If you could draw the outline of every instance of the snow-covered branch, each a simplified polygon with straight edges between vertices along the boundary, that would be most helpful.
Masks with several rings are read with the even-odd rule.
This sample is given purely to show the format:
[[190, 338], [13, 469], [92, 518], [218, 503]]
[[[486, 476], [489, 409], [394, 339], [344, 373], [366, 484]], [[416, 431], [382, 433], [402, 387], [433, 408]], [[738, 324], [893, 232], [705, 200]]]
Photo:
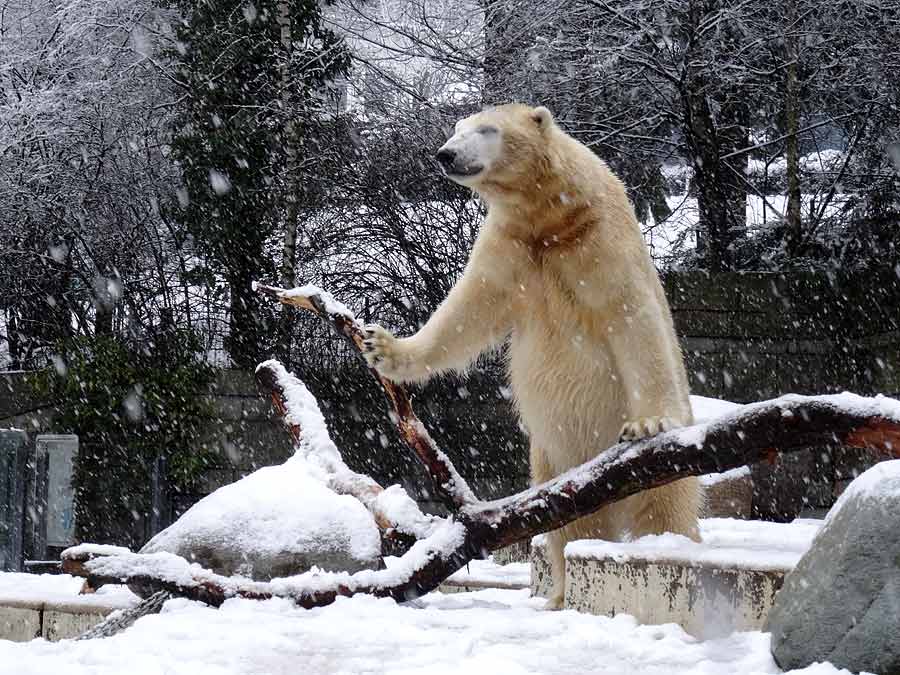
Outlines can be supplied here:
[[[742, 407], [714, 421], [668, 432], [641, 441], [620, 443], [602, 452], [594, 459], [542, 485], [496, 501], [465, 500], [449, 517], [428, 519], [415, 509], [394, 508], [386, 504], [369, 508], [397, 526], [405, 525], [418, 541], [385, 569], [351, 573], [313, 570], [298, 575], [264, 582], [219, 575], [169, 553], [135, 554], [117, 547], [78, 546], [63, 553], [63, 570], [87, 578], [92, 585], [125, 582], [147, 594], [164, 591], [218, 605], [229, 597], [259, 598], [286, 597], [305, 608], [330, 604], [337, 597], [365, 593], [405, 601], [435, 589], [441, 582], [471, 560], [508, 545], [563, 526], [628, 496], [692, 475], [726, 471], [782, 454], [831, 445], [875, 448], [889, 455], [900, 456], [900, 401], [881, 396], [868, 398], [847, 394], [824, 396], [787, 396]], [[347, 469], [326, 430], [317, 403], [305, 387], [274, 361], [260, 366], [265, 391], [270, 392], [292, 433], [299, 451], [320, 463], [334, 478], [333, 486], [358, 483], [367, 487], [358, 498], [378, 502], [388, 491]], [[286, 291], [266, 288], [283, 302], [307, 308], [328, 320], [358, 347], [362, 344], [361, 328], [348, 310], [317, 288]], [[451, 463], [443, 458], [443, 470], [455, 474]], [[390, 398], [392, 383], [381, 379]]]
[[[381, 385], [391, 406], [400, 436], [413, 450], [428, 472], [439, 497], [452, 512], [463, 506], [478, 501], [471, 489], [455, 468], [447, 456], [438, 447], [413, 410], [410, 398], [405, 387], [382, 376], [374, 369], [369, 370]], [[275, 298], [285, 304], [294, 306], [313, 312], [329, 323], [335, 332], [346, 339], [361, 357], [365, 337], [362, 325], [345, 305], [338, 302], [328, 293], [314, 286], [306, 286], [289, 290], [255, 283], [255, 288], [258, 292]]]
[[316, 400], [303, 383], [283, 367], [278, 361], [270, 360], [259, 365], [256, 371], [256, 379], [261, 392], [269, 396], [284, 425], [293, 439], [295, 452], [317, 466], [324, 474], [326, 485], [336, 493], [351, 495], [357, 499], [369, 510], [383, 534], [383, 543], [397, 544], [397, 539], [422, 539], [429, 535], [434, 525], [434, 519], [422, 513], [415, 502], [398, 485], [385, 489], [369, 476], [352, 471], [344, 462], [329, 434]]

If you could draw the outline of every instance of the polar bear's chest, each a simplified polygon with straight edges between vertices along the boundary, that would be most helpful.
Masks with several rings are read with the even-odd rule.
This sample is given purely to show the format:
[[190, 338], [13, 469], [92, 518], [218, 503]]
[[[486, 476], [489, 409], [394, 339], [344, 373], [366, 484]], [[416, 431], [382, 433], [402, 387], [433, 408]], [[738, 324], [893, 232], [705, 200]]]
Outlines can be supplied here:
[[[579, 446], [598, 441], [609, 442], [607, 435], [613, 434], [620, 426], [624, 398], [621, 385], [601, 323], [589, 308], [577, 303], [573, 294], [551, 274], [548, 278], [535, 275], [520, 289], [527, 300], [519, 305], [509, 348], [509, 375], [521, 415], [531, 433], [546, 442], [559, 434]], [[598, 428], [603, 438], [597, 439]]]

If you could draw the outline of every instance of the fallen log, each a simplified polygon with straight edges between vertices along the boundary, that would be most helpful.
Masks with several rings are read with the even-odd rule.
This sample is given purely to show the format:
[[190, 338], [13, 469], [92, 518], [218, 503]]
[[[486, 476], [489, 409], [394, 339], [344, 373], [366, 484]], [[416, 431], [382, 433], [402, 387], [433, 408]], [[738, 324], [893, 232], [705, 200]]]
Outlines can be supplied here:
[[218, 606], [229, 597], [260, 599], [283, 596], [306, 608], [328, 605], [338, 597], [364, 593], [406, 601], [430, 591], [469, 561], [497, 549], [558, 528], [627, 496], [689, 476], [724, 471], [806, 448], [839, 445], [871, 447], [897, 456], [900, 445], [900, 401], [882, 397], [869, 398], [843, 394], [832, 396], [788, 396], [745, 406], [712, 422], [667, 432], [641, 441], [620, 443], [600, 453], [596, 458], [548, 482], [502, 500], [468, 502], [446, 518], [436, 520], [432, 529], [386, 570], [364, 570], [356, 573], [311, 571], [292, 577], [263, 582], [218, 575], [170, 554], [135, 554], [125, 550], [85, 545], [63, 552], [64, 571], [87, 578], [91, 584], [124, 583], [146, 589], [147, 593], [165, 591]]

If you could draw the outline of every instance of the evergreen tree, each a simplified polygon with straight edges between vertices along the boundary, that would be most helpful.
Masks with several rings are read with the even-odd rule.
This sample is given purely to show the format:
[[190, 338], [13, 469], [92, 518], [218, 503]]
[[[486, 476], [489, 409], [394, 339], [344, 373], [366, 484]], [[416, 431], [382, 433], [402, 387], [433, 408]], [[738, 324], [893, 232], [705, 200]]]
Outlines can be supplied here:
[[[206, 259], [209, 273], [223, 276], [230, 292], [229, 354], [235, 366], [251, 368], [270, 345], [266, 342], [271, 325], [250, 285], [254, 279], [272, 277], [274, 251], [266, 249], [278, 233], [287, 234], [285, 240], [293, 240], [305, 174], [316, 171], [316, 154], [312, 143], [331, 96], [329, 86], [346, 72], [350, 60], [339, 37], [324, 25], [321, 6], [316, 0], [257, 0], [254, 4], [232, 0], [196, 2], [183, 0], [176, 4], [183, 17], [176, 30], [178, 48], [173, 55], [185, 93], [173, 153], [182, 168], [185, 190], [182, 217]], [[284, 260], [281, 268], [293, 269], [291, 260]], [[285, 245], [288, 257], [293, 256], [293, 249]]]

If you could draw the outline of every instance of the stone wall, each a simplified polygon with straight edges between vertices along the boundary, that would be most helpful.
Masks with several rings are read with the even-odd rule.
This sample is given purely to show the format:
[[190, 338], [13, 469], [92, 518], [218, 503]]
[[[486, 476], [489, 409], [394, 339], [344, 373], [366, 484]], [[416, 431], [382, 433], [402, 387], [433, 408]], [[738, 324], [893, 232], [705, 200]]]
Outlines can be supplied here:
[[849, 390], [864, 394], [879, 392], [895, 396], [900, 390], [900, 268], [848, 275], [747, 273], [711, 276], [699, 272], [671, 274], [665, 278], [665, 286], [683, 347], [694, 393], [741, 402], [770, 398], [787, 392], [822, 393]]
[[[731, 274], [712, 276], [697, 272], [669, 274], [664, 281], [688, 367], [693, 393], [741, 402], [770, 398], [787, 392], [820, 393], [846, 390], [900, 396], [900, 270], [890, 269], [852, 276], [812, 274]], [[511, 409], [508, 392], [497, 369], [485, 367], [464, 378], [442, 380], [413, 392], [418, 412], [480, 496], [501, 496], [526, 485], [528, 478], [526, 445]], [[353, 468], [373, 475], [384, 484], [402, 483], [428, 507], [432, 506], [424, 473], [400, 444], [376, 386], [357, 363], [348, 363], [335, 372], [297, 370], [320, 402], [335, 440]], [[207, 492], [261, 466], [283, 461], [291, 451], [286, 435], [272, 419], [268, 403], [258, 396], [250, 372], [224, 371], [211, 394], [217, 412], [208, 425], [228, 468], [208, 472], [202, 492]], [[799, 460], [805, 476], [818, 472], [829, 477], [826, 487], [811, 485], [799, 495], [797, 478], [783, 479], [781, 494], [754, 499], [754, 503], [776, 505], [769, 511], [755, 510], [757, 516], [772, 517], [784, 499], [805, 500], [819, 488], [822, 507], [830, 503], [837, 474], [852, 474], [872, 460], [862, 456], [836, 467], [829, 452], [824, 466], [821, 452]], [[52, 415], [24, 393], [20, 374], [0, 375], [0, 427], [15, 426], [28, 430], [52, 430]], [[770, 485], [779, 481], [763, 477]]]

